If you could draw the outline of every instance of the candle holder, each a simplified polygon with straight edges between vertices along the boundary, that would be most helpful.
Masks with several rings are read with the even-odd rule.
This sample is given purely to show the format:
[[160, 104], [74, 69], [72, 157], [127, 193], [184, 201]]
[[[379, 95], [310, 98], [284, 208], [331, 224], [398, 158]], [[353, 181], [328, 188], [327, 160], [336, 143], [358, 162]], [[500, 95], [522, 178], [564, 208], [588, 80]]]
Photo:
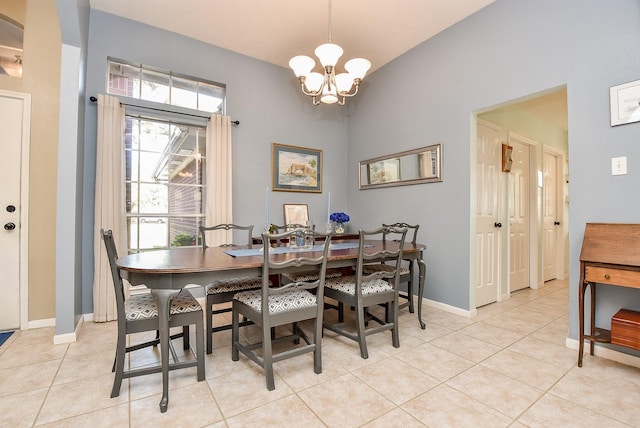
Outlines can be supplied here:
[[[271, 224], [266, 224], [263, 229], [263, 232], [266, 233], [273, 233], [271, 228], [275, 228], [275, 226]], [[268, 246], [269, 252], [271, 252], [273, 251], [273, 249], [270, 242]], [[261, 246], [259, 251], [264, 252], [264, 241], [263, 244]]]

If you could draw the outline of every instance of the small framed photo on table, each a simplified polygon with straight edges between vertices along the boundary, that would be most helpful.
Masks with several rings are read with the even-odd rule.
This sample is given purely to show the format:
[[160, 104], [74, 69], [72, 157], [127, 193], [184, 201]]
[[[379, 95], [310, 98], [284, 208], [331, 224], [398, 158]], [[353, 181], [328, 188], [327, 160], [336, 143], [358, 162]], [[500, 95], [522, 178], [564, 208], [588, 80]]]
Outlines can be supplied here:
[[308, 210], [308, 204], [284, 204], [284, 217], [285, 225], [294, 224], [302, 225], [306, 225], [306, 223], [309, 219]]

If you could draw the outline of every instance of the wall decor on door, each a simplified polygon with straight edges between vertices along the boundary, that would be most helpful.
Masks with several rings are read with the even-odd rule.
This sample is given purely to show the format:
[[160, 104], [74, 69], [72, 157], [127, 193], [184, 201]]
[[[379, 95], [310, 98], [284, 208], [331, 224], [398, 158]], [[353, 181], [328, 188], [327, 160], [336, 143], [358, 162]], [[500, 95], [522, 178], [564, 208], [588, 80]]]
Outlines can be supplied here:
[[511, 170], [512, 165], [513, 161], [512, 159], [513, 147], [503, 143], [502, 146], [502, 171], [505, 172], [509, 173]]
[[309, 148], [272, 143], [272, 171], [273, 191], [305, 192], [318, 193], [322, 193], [322, 151]]

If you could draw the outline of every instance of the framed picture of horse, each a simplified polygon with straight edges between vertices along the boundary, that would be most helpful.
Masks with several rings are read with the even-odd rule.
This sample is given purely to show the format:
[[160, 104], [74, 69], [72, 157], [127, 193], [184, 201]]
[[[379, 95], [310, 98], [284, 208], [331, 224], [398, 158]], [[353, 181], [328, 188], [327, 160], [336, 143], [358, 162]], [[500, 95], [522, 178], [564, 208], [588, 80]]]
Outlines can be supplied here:
[[274, 191], [308, 192], [315, 193], [322, 193], [322, 151], [308, 148], [272, 143], [272, 178], [273, 182], [272, 187]]

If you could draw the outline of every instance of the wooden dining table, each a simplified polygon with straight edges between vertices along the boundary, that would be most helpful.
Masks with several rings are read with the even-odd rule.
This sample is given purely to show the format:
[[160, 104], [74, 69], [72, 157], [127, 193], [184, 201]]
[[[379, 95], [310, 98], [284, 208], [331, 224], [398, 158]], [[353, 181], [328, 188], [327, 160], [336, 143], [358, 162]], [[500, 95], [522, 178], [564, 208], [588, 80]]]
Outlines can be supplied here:
[[[159, 320], [159, 332], [163, 387], [163, 391], [160, 406], [161, 412], [166, 412], [168, 405], [169, 340], [169, 311], [171, 300], [185, 286], [195, 284], [204, 285], [209, 284], [216, 280], [243, 277], [253, 277], [262, 275], [263, 254], [260, 246], [249, 247], [237, 246], [231, 250], [227, 247], [184, 247], [136, 253], [119, 258], [116, 263], [121, 271], [121, 275], [133, 285], [146, 285], [157, 299]], [[326, 268], [346, 268], [355, 266], [358, 254], [358, 241], [332, 241]], [[418, 262], [418, 322], [423, 330], [426, 326], [422, 320], [422, 304], [426, 272], [426, 266], [422, 256], [426, 245], [404, 242], [403, 259]], [[271, 256], [281, 260], [298, 257], [303, 253], [321, 251], [315, 247], [311, 249], [285, 250], [276, 250]], [[371, 246], [373, 250], [385, 247], [390, 249], [397, 248], [398, 243], [393, 241], [365, 241], [365, 245]], [[238, 250], [245, 250], [242, 255], [233, 255]]]

